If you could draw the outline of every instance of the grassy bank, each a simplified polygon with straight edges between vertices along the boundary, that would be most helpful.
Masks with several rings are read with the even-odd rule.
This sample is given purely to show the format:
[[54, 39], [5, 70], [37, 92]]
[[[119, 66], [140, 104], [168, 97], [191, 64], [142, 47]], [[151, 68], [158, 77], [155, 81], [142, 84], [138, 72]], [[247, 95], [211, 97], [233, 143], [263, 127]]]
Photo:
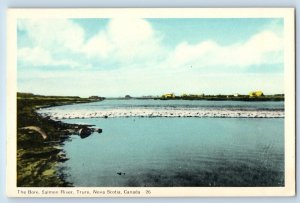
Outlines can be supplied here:
[[248, 95], [240, 95], [236, 96], [232, 95], [185, 95], [181, 96], [165, 97], [161, 97], [157, 99], [164, 100], [199, 100], [218, 101], [284, 101], [284, 95], [282, 94], [278, 94], [276, 95], [267, 95], [256, 97], [251, 97]]
[[[21, 187], [35, 187], [68, 186], [72, 186], [71, 183], [66, 182], [64, 175], [57, 167], [58, 163], [68, 160], [67, 159], [62, 149], [63, 141], [68, 138], [71, 134], [77, 133], [80, 128], [88, 127], [84, 125], [78, 125], [68, 124], [42, 117], [36, 113], [36, 109], [40, 108], [63, 105], [81, 103], [93, 102], [101, 100], [103, 98], [90, 98], [70, 97], [48, 96], [35, 95], [27, 93], [18, 93], [17, 96], [17, 185]], [[46, 134], [47, 138], [43, 138], [39, 132], [34, 129], [38, 129]]]

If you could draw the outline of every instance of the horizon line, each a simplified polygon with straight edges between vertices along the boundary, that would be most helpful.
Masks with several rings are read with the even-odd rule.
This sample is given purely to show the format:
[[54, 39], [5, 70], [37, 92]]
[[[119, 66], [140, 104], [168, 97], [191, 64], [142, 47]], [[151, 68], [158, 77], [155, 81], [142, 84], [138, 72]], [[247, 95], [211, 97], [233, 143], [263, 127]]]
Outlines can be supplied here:
[[[99, 97], [110, 98], [124, 98], [127, 96], [129, 96], [131, 98], [156, 98], [166, 94], [174, 94], [174, 96], [180, 96], [184, 95], [184, 94], [188, 96], [194, 95], [199, 96], [233, 96], [237, 94], [240, 96], [245, 96], [250, 94], [250, 92], [256, 92], [261, 90], [256, 90], [258, 91], [250, 91], [249, 93], [245, 94], [236, 93], [226, 94], [220, 94], [222, 93], [214, 94], [204, 94], [206, 93], [198, 94], [186, 94], [187, 93], [177, 95], [173, 93], [168, 93], [153, 95], [142, 95], [138, 96], [129, 94], [125, 94], [121, 96], [122, 95], [116, 96], [106, 96], [102, 95], [92, 94], [88, 96], [70, 95], [63, 95], [43, 94], [27, 92], [17, 92], [17, 94], [29, 94], [37, 96], [62, 97], [75, 97], [86, 98], [95, 96]], [[267, 96], [270, 95], [286, 95], [283, 93], [274, 93], [272, 94], [263, 94]]]

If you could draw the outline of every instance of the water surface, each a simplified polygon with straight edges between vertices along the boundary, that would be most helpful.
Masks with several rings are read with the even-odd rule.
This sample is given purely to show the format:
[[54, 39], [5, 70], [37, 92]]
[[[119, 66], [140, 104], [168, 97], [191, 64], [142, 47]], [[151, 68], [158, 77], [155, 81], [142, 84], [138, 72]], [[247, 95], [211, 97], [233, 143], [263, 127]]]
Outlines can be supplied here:
[[83, 123], [92, 124], [103, 129], [103, 134], [94, 133], [90, 137], [82, 139], [78, 136], [74, 135], [70, 141], [65, 142], [64, 150], [70, 159], [61, 165], [68, 174], [67, 180], [71, 182], [76, 186], [280, 186], [284, 185], [284, 145], [283, 118], [274, 119], [258, 118], [166, 118], [131, 118], [111, 118], [67, 119], [63, 122], [74, 123]]

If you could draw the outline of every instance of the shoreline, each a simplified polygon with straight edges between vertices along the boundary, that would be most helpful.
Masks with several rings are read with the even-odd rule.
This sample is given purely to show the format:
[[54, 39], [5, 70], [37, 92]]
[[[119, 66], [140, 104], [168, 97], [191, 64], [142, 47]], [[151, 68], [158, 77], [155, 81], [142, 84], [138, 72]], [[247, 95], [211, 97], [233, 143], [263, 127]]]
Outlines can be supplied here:
[[123, 97], [109, 97], [105, 99], [109, 100], [128, 100], [132, 99], [145, 100], [160, 100], [164, 101], [169, 100], [173, 100], [202, 101], [233, 101], [254, 102], [274, 102], [283, 101], [285, 100], [284, 95], [285, 94], [275, 94], [271, 95], [257, 96], [241, 95], [237, 96], [231, 95], [195, 95], [177, 96], [175, 95], [172, 97], [153, 96], [143, 97], [139, 96], [135, 97], [127, 97], [129, 98]]
[[57, 170], [58, 163], [69, 160], [68, 159], [62, 147], [66, 139], [69, 139], [70, 135], [79, 134], [79, 129], [93, 129], [91, 125], [75, 124], [69, 124], [54, 120], [49, 117], [43, 117], [37, 113], [37, 109], [58, 106], [99, 101], [87, 98], [71, 97], [52, 97], [33, 95], [29, 95], [18, 93], [17, 102], [17, 178], [17, 187], [69, 187], [73, 185], [65, 180], [65, 175], [61, 170]]
[[[80, 131], [96, 132], [101, 133], [102, 129], [95, 129], [92, 125], [63, 123], [60, 119], [85, 118], [103, 118], [126, 117], [147, 117], [151, 118], [160, 117], [194, 117], [231, 118], [284, 118], [284, 110], [262, 110], [258, 111], [238, 110], [227, 110], [229, 109], [204, 111], [197, 109], [153, 109], [145, 109], [141, 108], [133, 109], [109, 109], [93, 112], [86, 110], [81, 112], [77, 112], [56, 114], [47, 113], [48, 108], [66, 105], [71, 105], [75, 104], [96, 102], [101, 101], [88, 98], [72, 97], [51, 97], [34, 95], [26, 96], [18, 93], [17, 104], [17, 187], [73, 187], [72, 183], [66, 182], [66, 175], [62, 168], [58, 167], [60, 163], [68, 160], [62, 146], [65, 140], [70, 139], [70, 135], [77, 134], [79, 137]], [[38, 131], [43, 131], [47, 136], [45, 140]]]

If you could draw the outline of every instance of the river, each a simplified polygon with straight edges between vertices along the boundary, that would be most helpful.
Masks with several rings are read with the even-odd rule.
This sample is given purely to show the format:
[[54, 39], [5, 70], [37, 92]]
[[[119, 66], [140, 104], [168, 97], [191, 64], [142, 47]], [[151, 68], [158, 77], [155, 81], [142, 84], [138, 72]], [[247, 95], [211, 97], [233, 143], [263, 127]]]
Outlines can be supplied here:
[[[38, 113], [69, 123], [91, 124], [103, 129], [102, 134], [94, 133], [83, 140], [77, 135], [72, 135], [70, 139], [64, 142], [63, 148], [69, 160], [59, 165], [59, 169], [67, 174], [66, 179], [74, 185], [86, 187], [93, 186], [101, 187], [144, 186], [156, 187], [163, 186], [171, 187], [184, 186], [251, 186], [284, 186], [284, 102], [252, 102], [230, 101], [196, 101], [170, 100], [166, 101], [156, 100], [133, 100], [108, 100], [92, 103], [71, 105], [41, 109]], [[224, 112], [220, 114], [196, 114], [200, 112]], [[188, 114], [184, 112], [193, 112]], [[106, 112], [105, 116], [102, 112]]]

